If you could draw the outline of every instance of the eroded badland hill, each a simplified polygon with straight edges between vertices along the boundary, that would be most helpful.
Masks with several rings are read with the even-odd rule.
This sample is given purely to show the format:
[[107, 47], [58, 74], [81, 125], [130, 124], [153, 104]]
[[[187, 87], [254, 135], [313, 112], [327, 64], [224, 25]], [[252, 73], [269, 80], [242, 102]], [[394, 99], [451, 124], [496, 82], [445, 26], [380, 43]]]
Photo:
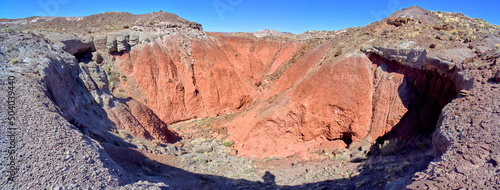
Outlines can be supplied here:
[[[140, 15], [113, 12], [83, 17], [34, 17], [12, 20], [0, 19], [0, 53], [1, 95], [6, 98], [0, 110], [15, 110], [15, 124], [10, 126], [9, 111], [1, 111], [1, 145], [7, 147], [14, 142], [16, 153], [2, 152], [2, 176], [15, 176], [15, 183], [3, 177], [0, 184], [5, 189], [285, 189], [500, 189], [499, 173], [500, 151], [500, 27], [462, 14], [426, 11], [418, 7], [410, 7], [399, 11], [382, 20], [363, 27], [334, 31], [312, 31], [297, 35], [268, 30], [251, 33], [229, 33], [205, 32], [200, 24], [185, 20], [173, 14], [162, 12]], [[18, 171], [13, 173], [8, 164], [13, 154]], [[15, 93], [15, 109], [8, 106], [10, 92]], [[6, 137], [14, 131], [17, 135], [15, 142]]]

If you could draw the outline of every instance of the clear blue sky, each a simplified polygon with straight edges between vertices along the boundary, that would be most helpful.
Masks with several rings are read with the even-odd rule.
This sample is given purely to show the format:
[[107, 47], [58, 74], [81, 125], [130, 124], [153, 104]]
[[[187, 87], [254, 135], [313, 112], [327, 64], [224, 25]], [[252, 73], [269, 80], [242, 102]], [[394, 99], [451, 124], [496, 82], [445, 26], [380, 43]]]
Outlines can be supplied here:
[[461, 12], [470, 17], [484, 19], [493, 24], [500, 25], [500, 0], [482, 0], [474, 1], [456, 0], [450, 1], [428, 0], [398, 0], [352, 1], [284, 0], [168, 0], [147, 1], [115, 0], [110, 1], [102, 0], [28, 0], [24, 1], [10, 0], [0, 0], [0, 18], [22, 18], [32, 16], [83, 16], [114, 11], [129, 12], [135, 14], [142, 14], [161, 11], [174, 13], [188, 20], [200, 23], [206, 31], [240, 32], [252, 32], [264, 29], [273, 29], [284, 32], [300, 33], [310, 30], [336, 30], [358, 26], [364, 26], [385, 17], [399, 9], [416, 5], [428, 10], [452, 12]]

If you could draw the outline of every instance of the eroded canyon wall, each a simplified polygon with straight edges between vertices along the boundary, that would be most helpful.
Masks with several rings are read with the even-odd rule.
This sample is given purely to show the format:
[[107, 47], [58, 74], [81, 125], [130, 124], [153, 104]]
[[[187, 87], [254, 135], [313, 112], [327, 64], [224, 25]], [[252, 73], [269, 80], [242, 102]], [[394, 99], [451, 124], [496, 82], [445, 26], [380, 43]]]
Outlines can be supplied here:
[[[368, 138], [372, 141], [390, 131], [400, 120], [407, 111], [411, 97], [415, 96], [410, 84], [398, 70], [384, 63], [373, 63], [366, 54], [356, 53], [338, 56], [338, 41], [332, 41], [307, 48], [309, 42], [276, 40], [216, 33], [209, 33], [206, 38], [193, 40], [188, 43], [187, 48], [183, 48], [184, 41], [175, 36], [156, 39], [155, 41], [134, 46], [128, 51], [109, 56], [116, 59], [114, 69], [120, 73], [120, 85], [117, 90], [146, 105], [166, 124], [201, 117], [210, 117], [228, 114], [236, 114], [223, 124], [228, 130], [229, 137], [236, 141], [239, 155], [251, 157], [287, 156], [298, 153], [304, 156], [311, 152], [326, 148], [334, 149], [346, 147], [349, 143]], [[280, 76], [273, 80], [268, 77], [274, 74]], [[289, 68], [279, 71], [288, 64]]]

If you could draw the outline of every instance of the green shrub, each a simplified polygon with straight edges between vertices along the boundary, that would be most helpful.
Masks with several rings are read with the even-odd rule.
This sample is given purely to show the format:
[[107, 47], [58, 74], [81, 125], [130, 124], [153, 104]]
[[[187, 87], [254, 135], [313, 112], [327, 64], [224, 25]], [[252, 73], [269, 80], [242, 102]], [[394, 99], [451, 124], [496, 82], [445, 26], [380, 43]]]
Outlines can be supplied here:
[[128, 96], [122, 92], [120, 90], [119, 92], [115, 92], [113, 95], [117, 98], [125, 99], [129, 97], [130, 96]]
[[15, 64], [19, 62], [20, 61], [16, 58], [12, 58], [14, 59], [10, 59], [9, 63], [10, 61], [10, 64]]
[[382, 143], [384, 144], [379, 144], [379, 150], [380, 150], [382, 155], [388, 155], [393, 153], [399, 150], [401, 145], [399, 144], [402, 143], [400, 140], [401, 139], [396, 138], [394, 139], [386, 140]]
[[8, 28], [4, 31], [11, 34], [16, 33], [16, 31], [12, 28]]
[[133, 137], [128, 133], [124, 130], [118, 129], [118, 133], [121, 138], [126, 139], [132, 139]]
[[220, 143], [223, 145], [227, 147], [230, 147], [234, 145], [234, 141], [233, 141], [229, 139], [225, 139]]

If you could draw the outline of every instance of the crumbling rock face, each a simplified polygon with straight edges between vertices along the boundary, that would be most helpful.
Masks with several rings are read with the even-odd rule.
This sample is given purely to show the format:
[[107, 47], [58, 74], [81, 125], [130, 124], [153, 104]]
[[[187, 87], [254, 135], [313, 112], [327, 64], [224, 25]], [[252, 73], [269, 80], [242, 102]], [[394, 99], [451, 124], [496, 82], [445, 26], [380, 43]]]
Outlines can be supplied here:
[[[49, 67], [47, 73], [57, 73], [59, 77], [54, 77], [51, 75], [46, 76], [46, 83], [48, 87], [49, 93], [55, 102], [70, 121], [83, 130], [93, 132], [97, 139], [105, 140], [104, 134], [106, 131], [116, 127], [123, 129], [133, 129], [129, 127], [138, 123], [141, 130], [131, 130], [132, 134], [153, 140], [154, 139], [164, 142], [171, 142], [178, 138], [169, 130], [164, 123], [158, 120], [157, 116], [146, 107], [134, 103], [130, 105], [124, 104], [111, 93], [117, 81], [111, 81], [116, 79], [111, 77], [112, 73], [104, 69], [103, 64], [108, 62], [112, 62], [113, 58], [110, 54], [129, 52], [131, 47], [147, 41], [155, 39], [151, 33], [140, 33], [133, 31], [124, 31], [122, 32], [111, 33], [104, 36], [86, 36], [79, 38], [74, 36], [66, 39], [64, 35], [54, 34], [45, 34], [58, 44], [66, 44], [62, 47], [67, 51], [75, 55], [76, 59], [68, 57], [65, 62], [61, 62], [56, 64], [50, 64], [57, 68]], [[107, 115], [114, 115], [115, 112], [125, 115], [124, 118], [134, 118], [132, 119], [120, 119], [123, 117], [114, 117], [112, 121], [109, 120]], [[93, 117], [101, 118], [100, 120], [88, 119]], [[69, 66], [64, 67], [65, 63]], [[88, 46], [92, 48], [84, 48]], [[143, 128], [140, 124], [144, 124]], [[61, 80], [66, 81], [61, 83]]]
[[179, 138], [169, 130], [166, 124], [157, 117], [148, 107], [141, 103], [134, 100], [125, 100], [126, 102], [107, 109], [108, 116], [112, 122], [121, 128], [124, 129], [137, 136], [149, 140], [157, 140], [163, 142], [175, 142]]
[[[412, 68], [398, 62], [363, 54], [350, 54], [340, 58], [328, 59], [320, 59], [316, 62], [306, 62], [309, 66], [301, 65], [299, 61], [283, 75], [282, 79], [288, 79], [297, 72], [304, 72], [296, 76], [296, 80], [283, 80], [291, 83], [289, 88], [265, 101], [259, 102], [252, 110], [236, 116], [238, 118], [228, 123], [228, 132], [238, 143], [239, 154], [250, 157], [264, 157], [275, 156], [284, 157], [297, 153], [303, 156], [307, 153], [328, 148], [333, 149], [346, 147], [352, 141], [356, 142], [365, 139], [373, 141], [379, 137], [388, 134], [400, 137], [425, 133], [429, 135], [432, 128], [422, 128], [428, 126], [435, 126], [440, 109], [455, 96], [455, 89], [452, 83], [448, 80], [440, 78], [439, 74], [434, 74]], [[295, 70], [293, 67], [312, 68], [312, 65], [322, 65], [319, 69], [306, 73], [307, 69]], [[283, 88], [278, 80], [273, 87], [278, 88]], [[329, 46], [325, 46], [326, 50], [319, 57], [326, 56]], [[428, 80], [436, 81], [436, 84], [421, 83]], [[294, 84], [289, 81], [299, 81]], [[309, 58], [307, 54], [302, 58]], [[443, 103], [434, 98], [439, 98]], [[310, 61], [315, 59], [306, 59]]]
[[388, 18], [387, 20], [387, 24], [393, 25], [397, 27], [400, 26], [401, 26], [410, 22], [413, 22], [414, 20], [410, 18], [404, 18], [398, 17], [400, 18]]
[[498, 165], [500, 157], [498, 126], [500, 126], [500, 113], [494, 110], [500, 110], [500, 100], [497, 98], [500, 91], [499, 83], [495, 84], [489, 84], [472, 89], [469, 96], [462, 96], [454, 100], [444, 108], [439, 120], [439, 127], [433, 135], [433, 143], [437, 159], [430, 163], [427, 169], [421, 172], [416, 173], [411, 184], [407, 187], [411, 189], [425, 189], [429, 188], [450, 189], [464, 187], [476, 189], [496, 189], [500, 188], [499, 183]]
[[[388, 62], [392, 61], [392, 65], [397, 69], [401, 70], [409, 75], [409, 77], [416, 87], [420, 94], [427, 94], [439, 101], [440, 105], [443, 106], [449, 102], [456, 96], [455, 83], [453, 82], [455, 69], [455, 62], [449, 62], [446, 58], [429, 55], [425, 49], [402, 49], [396, 48], [376, 47], [374, 48], [362, 48], [361, 51], [371, 54], [375, 54], [382, 57]], [[454, 56], [458, 61], [465, 60], [466, 55], [473, 55], [470, 51], [461, 52], [461, 48], [457, 50], [453, 49], [446, 53], [451, 54], [458, 51], [460, 56]], [[436, 81], [431, 84], [427, 81]], [[379, 59], [376, 62], [380, 61], [379, 57], [373, 59]]]
[[48, 38], [57, 45], [67, 52], [73, 55], [80, 52], [91, 51], [95, 51], [94, 42], [93, 44], [93, 39], [89, 36], [80, 37], [73, 34], [60, 34], [48, 33], [47, 38]]
[[[435, 69], [425, 70], [427, 69], [417, 69], [408, 65], [402, 64], [397, 61], [391, 61], [377, 54], [367, 54], [372, 62], [378, 64], [403, 77], [403, 81], [398, 88], [398, 98], [403, 104], [407, 112], [396, 120], [391, 123], [392, 129], [385, 135], [389, 138], [405, 138], [414, 135], [420, 135], [427, 136], [431, 134], [435, 127], [441, 109], [454, 98], [456, 98], [457, 91], [451, 75], [447, 74], [441, 74]], [[372, 129], [378, 128], [372, 124]], [[377, 135], [380, 137], [386, 133]], [[374, 119], [379, 118], [374, 115]]]
[[[2, 82], [0, 86], [0, 93], [3, 97], [7, 97], [9, 91], [13, 91], [15, 95], [15, 105], [16, 119], [14, 125], [8, 124], [7, 106], [5, 103], [0, 104], [2, 127], [0, 127], [0, 136], [5, 137], [15, 132], [15, 141], [11, 142], [8, 138], [0, 138], [0, 144], [4, 147], [15, 145], [15, 152], [12, 156], [5, 151], [1, 152], [1, 173], [0, 185], [3, 189], [84, 188], [97, 189], [106, 187], [120, 189], [131, 189], [144, 188], [151, 189], [166, 185], [150, 183], [140, 184], [134, 183], [135, 178], [123, 170], [121, 166], [117, 165], [104, 150], [100, 143], [107, 143], [120, 142], [120, 139], [108, 135], [110, 124], [106, 120], [104, 111], [93, 101], [92, 97], [79, 79], [79, 68], [75, 58], [58, 47], [42, 38], [28, 34], [18, 35], [11, 35], [3, 33], [0, 36], [0, 47], [2, 47], [0, 70], [2, 77], [14, 76], [14, 89], [8, 89], [7, 83]], [[15, 182], [7, 180], [11, 173], [7, 170], [10, 156], [17, 157], [14, 164], [18, 170], [14, 177]], [[16, 57], [24, 61], [13, 64], [9, 63], [7, 59]], [[14, 51], [5, 51], [4, 47], [15, 47]], [[9, 127], [17, 128], [13, 132]], [[94, 182], [88, 183], [91, 178]]]
[[[106, 111], [116, 107], [122, 108], [121, 102], [115, 99], [108, 89], [109, 83], [107, 74], [94, 61], [77, 63], [76, 59], [68, 54], [62, 54], [63, 58], [55, 57], [46, 61], [48, 66], [42, 71], [42, 77], [47, 88], [48, 94], [67, 119], [76, 126], [87, 133], [91, 133], [95, 138], [105, 142], [111, 141], [107, 136], [108, 131], [114, 128], [130, 128], [128, 126], [138, 123], [136, 122], [147, 124], [147, 131], [140, 131], [134, 130], [132, 134], [141, 136], [166, 142], [174, 141], [177, 137], [170, 131], [166, 127], [166, 125], [159, 122], [155, 114], [148, 109], [135, 104], [129, 109], [119, 110], [123, 115], [127, 115], [140, 119], [134, 120], [109, 120]], [[101, 108], [107, 108], [105, 111]], [[142, 135], [146, 132], [148, 134]]]

